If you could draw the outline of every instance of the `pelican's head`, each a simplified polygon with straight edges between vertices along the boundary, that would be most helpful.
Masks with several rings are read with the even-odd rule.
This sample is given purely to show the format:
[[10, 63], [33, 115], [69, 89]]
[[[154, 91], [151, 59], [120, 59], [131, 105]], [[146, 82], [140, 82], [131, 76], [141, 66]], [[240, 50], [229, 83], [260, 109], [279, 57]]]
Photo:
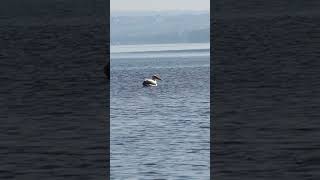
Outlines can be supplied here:
[[160, 75], [153, 75], [152, 78], [154, 80], [160, 80], [162, 79], [158, 76]]

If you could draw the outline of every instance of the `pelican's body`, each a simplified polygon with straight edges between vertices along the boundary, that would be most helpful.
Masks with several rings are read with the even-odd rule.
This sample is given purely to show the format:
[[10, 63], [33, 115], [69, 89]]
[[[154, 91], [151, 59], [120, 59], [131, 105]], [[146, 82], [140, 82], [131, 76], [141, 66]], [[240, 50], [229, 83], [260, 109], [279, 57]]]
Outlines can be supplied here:
[[150, 79], [146, 79], [143, 81], [143, 85], [146, 86], [157, 86], [157, 81], [155, 80]]
[[155, 75], [153, 75], [151, 79], [145, 79], [143, 82], [143, 86], [157, 86], [157, 80], [161, 80], [159, 76]]

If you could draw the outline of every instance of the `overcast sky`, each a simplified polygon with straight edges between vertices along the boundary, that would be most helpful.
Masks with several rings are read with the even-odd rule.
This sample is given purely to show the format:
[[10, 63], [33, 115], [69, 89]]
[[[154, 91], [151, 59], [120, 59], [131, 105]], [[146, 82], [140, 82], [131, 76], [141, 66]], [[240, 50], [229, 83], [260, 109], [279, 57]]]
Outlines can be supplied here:
[[209, 10], [210, 8], [210, 0], [111, 0], [110, 3], [111, 7], [111, 11], [144, 11], [148, 10], [149, 11], [170, 10], [196, 10], [194, 11], [203, 10]]

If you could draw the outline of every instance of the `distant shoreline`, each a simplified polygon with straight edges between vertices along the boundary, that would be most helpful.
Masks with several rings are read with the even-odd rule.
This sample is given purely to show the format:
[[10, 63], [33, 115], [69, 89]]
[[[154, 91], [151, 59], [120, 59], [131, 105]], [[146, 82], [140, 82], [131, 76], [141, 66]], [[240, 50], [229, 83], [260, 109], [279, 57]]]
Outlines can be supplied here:
[[184, 13], [193, 14], [201, 14], [210, 13], [210, 9], [206, 10], [130, 10], [132, 11], [124, 10], [111, 10], [110, 13], [110, 17], [112, 16], [116, 16], [121, 14], [124, 15], [137, 15], [154, 14], [160, 14], [158, 13], [171, 15], [176, 14], [186, 14]]
[[151, 42], [144, 42], [146, 43], [141, 42], [133, 43], [135, 42], [129, 43], [110, 43], [110, 46], [127, 46], [142, 45], [159, 45], [174, 44], [210, 44], [210, 43], [209, 39], [208, 41], [194, 42], [161, 42], [157, 43]]
[[164, 43], [166, 42], [153, 43], [149, 42], [151, 43], [112, 43], [109, 45], [115, 47], [120, 46], [144, 46], [161, 45], [186, 45], [184, 44], [192, 45], [190, 44], [195, 45], [210, 44], [210, 41], [206, 41], [202, 42], [176, 42]]
[[111, 45], [110, 48], [110, 52], [113, 53], [137, 53], [146, 52], [150, 53], [157, 52], [155, 53], [164, 52], [177, 52], [194, 51], [198, 51], [198, 52], [211, 50], [210, 49], [210, 42], [206, 42], [208, 43], [168, 43], [148, 44], [141, 44], [121, 45]]
[[148, 58], [152, 57], [153, 58], [158, 57], [156, 58], [173, 57], [186, 57], [205, 56], [209, 56], [210, 54], [210, 43], [178, 43], [176, 44], [153, 44], [135, 45], [111, 46], [110, 51], [110, 52], [112, 59], [131, 58], [129, 59], [136, 58]]

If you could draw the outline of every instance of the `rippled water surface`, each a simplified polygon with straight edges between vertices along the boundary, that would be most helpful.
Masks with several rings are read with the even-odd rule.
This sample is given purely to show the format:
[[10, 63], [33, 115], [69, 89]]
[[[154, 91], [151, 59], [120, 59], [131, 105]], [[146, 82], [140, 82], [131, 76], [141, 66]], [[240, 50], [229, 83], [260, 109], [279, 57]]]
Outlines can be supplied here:
[[[187, 57], [184, 50], [183, 56], [177, 56], [177, 53], [172, 54], [165, 57], [156, 55], [151, 59], [142, 52], [140, 58], [112, 58], [111, 63], [111, 145], [111, 179], [209, 179], [209, 135], [210, 131], [209, 126], [209, 56], [205, 56], [201, 52], [198, 57], [196, 51], [189, 50], [189, 53], [195, 55], [191, 57]], [[159, 74], [162, 79], [157, 87], [143, 88], [142, 83], [143, 79], [153, 74]]]
[[[105, 43], [107, 40], [104, 23], [104, 18], [97, 20], [97, 16], [70, 18], [60, 14], [62, 18], [48, 17], [33, 18], [21, 16], [16, 19], [0, 19], [0, 59], [0, 120], [1, 124], [0, 129], [0, 179], [29, 180], [75, 180], [104, 179], [108, 176], [107, 165], [108, 152], [107, 142], [108, 136], [107, 117], [107, 82], [102, 70], [107, 61], [104, 55], [107, 50]], [[39, 9], [46, 9], [45, 12], [51, 15], [50, 11], [46, 10], [47, 1], [39, 4]], [[69, 5], [66, 9], [74, 10], [74, 6]], [[50, 1], [50, 3], [57, 3], [57, 1]]]

